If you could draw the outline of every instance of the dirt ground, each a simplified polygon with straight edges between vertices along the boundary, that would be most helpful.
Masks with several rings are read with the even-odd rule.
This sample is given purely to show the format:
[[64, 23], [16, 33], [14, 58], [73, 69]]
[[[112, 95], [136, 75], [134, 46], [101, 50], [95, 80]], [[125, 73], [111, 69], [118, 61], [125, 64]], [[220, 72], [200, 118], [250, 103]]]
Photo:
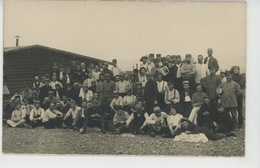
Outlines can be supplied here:
[[42, 127], [33, 129], [15, 128], [4, 126], [3, 129], [3, 150], [2, 148], [3, 153], [15, 153], [20, 154], [24, 153], [31, 154], [82, 154], [89, 155], [93, 154], [104, 155], [159, 155], [182, 156], [245, 156], [245, 129], [243, 128], [236, 131], [238, 137], [230, 137], [217, 141], [210, 141], [206, 143], [175, 142], [171, 139], [166, 139], [158, 136], [153, 138], [147, 135], [138, 135], [134, 137], [111, 134], [101, 134], [98, 128], [89, 129], [87, 134], [81, 134], [72, 130], [60, 129], [47, 130]]

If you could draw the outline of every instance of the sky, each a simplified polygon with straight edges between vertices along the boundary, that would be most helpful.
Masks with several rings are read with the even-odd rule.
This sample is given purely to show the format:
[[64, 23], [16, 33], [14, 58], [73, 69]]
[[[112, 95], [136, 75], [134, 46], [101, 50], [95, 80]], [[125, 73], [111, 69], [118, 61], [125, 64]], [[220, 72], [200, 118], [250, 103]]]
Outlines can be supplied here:
[[212, 3], [173, 2], [169, 3], [163, 2], [107, 2], [65, 1], [23, 1], [7, 0], [4, 5], [4, 47], [15, 46], [15, 36], [19, 34], [20, 38], [19, 46], [38, 44], [72, 52], [110, 61], [114, 58], [116, 58], [120, 67], [124, 70], [132, 70], [133, 66], [138, 63], [141, 56], [151, 53], [159, 53], [163, 56], [180, 54], [183, 58], [187, 54], [191, 54], [197, 60], [197, 55], [202, 54], [205, 58], [207, 55], [207, 48], [213, 48], [213, 55], [219, 62], [221, 70], [230, 69], [232, 65], [239, 65], [242, 72], [245, 72], [246, 60], [246, 7], [245, 3], [211, 2]]

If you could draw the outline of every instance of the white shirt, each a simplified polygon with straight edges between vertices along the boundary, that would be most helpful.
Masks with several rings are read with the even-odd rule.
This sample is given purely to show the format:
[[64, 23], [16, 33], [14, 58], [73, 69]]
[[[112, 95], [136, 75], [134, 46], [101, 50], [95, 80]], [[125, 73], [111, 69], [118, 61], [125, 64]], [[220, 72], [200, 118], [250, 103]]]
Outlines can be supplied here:
[[89, 87], [87, 88], [91, 87], [92, 83], [93, 80], [94, 82], [94, 79], [92, 78], [87, 78], [89, 79], [85, 79], [83, 83], [83, 85]]
[[111, 102], [110, 107], [113, 108], [117, 105], [123, 106], [123, 99], [120, 95], [118, 98], [113, 98]]
[[178, 103], [180, 100], [180, 98], [178, 90], [174, 89], [172, 90], [167, 90], [165, 93], [165, 103], [167, 104], [171, 104], [172, 101], [176, 103]]
[[180, 78], [181, 77], [181, 73], [180, 68], [181, 70], [181, 64], [176, 64], [177, 68], [176, 78]]
[[90, 90], [89, 89], [87, 93], [86, 94], [83, 90], [83, 88], [80, 89], [79, 97], [81, 97], [83, 102], [83, 100], [86, 100], [88, 102], [92, 100], [93, 96], [93, 92]]
[[199, 63], [195, 64], [196, 66], [196, 71], [197, 69], [196, 73], [196, 77], [198, 81], [201, 81], [199, 80], [203, 78], [206, 77], [207, 72], [207, 68], [205, 64], [200, 64]]
[[146, 75], [141, 76], [140, 74], [139, 79], [139, 80], [142, 84], [142, 88], [143, 86], [144, 88], [147, 81]]
[[42, 122], [46, 122], [50, 119], [56, 118], [58, 114], [61, 115], [63, 114], [57, 110], [50, 111], [50, 109], [47, 109], [44, 113], [43, 117]]
[[165, 81], [160, 81], [162, 82], [157, 81], [157, 84], [158, 92], [161, 93], [166, 91], [168, 87], [168, 83]]
[[127, 90], [130, 89], [130, 82], [128, 81], [123, 80], [125, 81], [120, 81], [116, 82], [116, 90], [120, 93], [126, 93]]
[[178, 128], [180, 120], [184, 117], [182, 115], [177, 113], [178, 114], [173, 115], [169, 115], [167, 118], [167, 120], [168, 126], [173, 126], [171, 127], [177, 126]]
[[118, 66], [114, 67], [113, 65], [110, 70], [112, 71], [113, 75], [114, 76], [118, 75], [123, 72]]
[[71, 116], [73, 120], [74, 119], [75, 119], [79, 110], [82, 109], [78, 106], [76, 106], [74, 110], [71, 108], [69, 110], [66, 114], [64, 118], [64, 120], [69, 117]]
[[147, 66], [147, 70], [148, 72], [152, 72], [152, 70], [155, 66], [154, 63], [149, 61]]
[[97, 71], [93, 71], [92, 75], [93, 73], [93, 79], [97, 81], [99, 78], [99, 76], [101, 72], [99, 71], [95, 72]]
[[53, 90], [57, 90], [56, 89], [55, 85], [58, 84], [59, 84], [60, 87], [63, 88], [63, 85], [58, 81], [53, 82], [55, 81], [51, 81], [49, 85], [51, 86]]
[[129, 105], [135, 102], [136, 102], [136, 96], [132, 95], [128, 96], [127, 94], [125, 97], [124, 95], [123, 102], [124, 107], [125, 105]]
[[40, 117], [42, 119], [44, 114], [44, 108], [43, 110], [40, 106], [39, 109], [34, 108], [34, 109], [31, 110], [29, 119], [32, 121], [36, 116], [39, 116], [39, 117], [36, 117], [39, 118]]

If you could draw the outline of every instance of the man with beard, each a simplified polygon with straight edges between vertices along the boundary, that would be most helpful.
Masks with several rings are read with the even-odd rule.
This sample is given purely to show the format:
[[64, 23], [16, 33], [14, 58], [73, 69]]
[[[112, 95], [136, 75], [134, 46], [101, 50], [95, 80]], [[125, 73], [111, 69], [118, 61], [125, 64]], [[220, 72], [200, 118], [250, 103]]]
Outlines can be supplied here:
[[183, 89], [180, 93], [180, 102], [182, 106], [183, 110], [181, 114], [185, 117], [188, 117], [192, 108], [192, 95], [196, 92], [191, 89], [190, 90], [189, 81], [183, 81], [183, 85], [184, 91]]

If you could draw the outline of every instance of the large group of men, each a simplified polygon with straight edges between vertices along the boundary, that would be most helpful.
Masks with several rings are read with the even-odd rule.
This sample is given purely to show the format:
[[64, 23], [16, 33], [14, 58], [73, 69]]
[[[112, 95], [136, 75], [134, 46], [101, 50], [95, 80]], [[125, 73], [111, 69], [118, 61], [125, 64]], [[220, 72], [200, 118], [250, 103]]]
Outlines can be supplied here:
[[152, 137], [159, 136], [173, 138], [181, 133], [190, 134], [204, 133], [209, 140], [217, 140], [229, 136], [236, 136], [235, 130], [243, 127], [244, 123], [243, 106], [243, 94], [242, 89], [245, 89], [245, 77], [241, 75], [239, 66], [233, 66], [230, 71], [224, 71], [220, 70], [220, 75], [215, 75], [220, 68], [217, 60], [213, 55], [213, 51], [210, 47], [207, 51], [208, 56], [204, 58], [202, 55], [198, 55], [196, 61], [191, 54], [186, 54], [183, 60], [180, 55], [168, 55], [162, 58], [161, 54], [151, 54], [141, 57], [140, 62], [140, 68], [133, 69], [132, 74], [126, 74], [122, 69], [118, 67], [116, 58], [111, 61], [113, 65], [109, 68], [108, 62], [101, 62], [97, 64], [73, 61], [69, 67], [65, 67], [54, 62], [53, 68], [42, 77], [36, 76], [33, 83], [25, 86], [23, 90], [12, 97], [10, 101], [4, 108], [4, 123], [11, 127], [18, 127], [33, 128], [41, 126], [47, 129], [59, 128], [68, 129], [72, 129], [81, 133], [87, 133], [88, 127], [100, 127], [102, 133], [119, 133], [146, 134]]

